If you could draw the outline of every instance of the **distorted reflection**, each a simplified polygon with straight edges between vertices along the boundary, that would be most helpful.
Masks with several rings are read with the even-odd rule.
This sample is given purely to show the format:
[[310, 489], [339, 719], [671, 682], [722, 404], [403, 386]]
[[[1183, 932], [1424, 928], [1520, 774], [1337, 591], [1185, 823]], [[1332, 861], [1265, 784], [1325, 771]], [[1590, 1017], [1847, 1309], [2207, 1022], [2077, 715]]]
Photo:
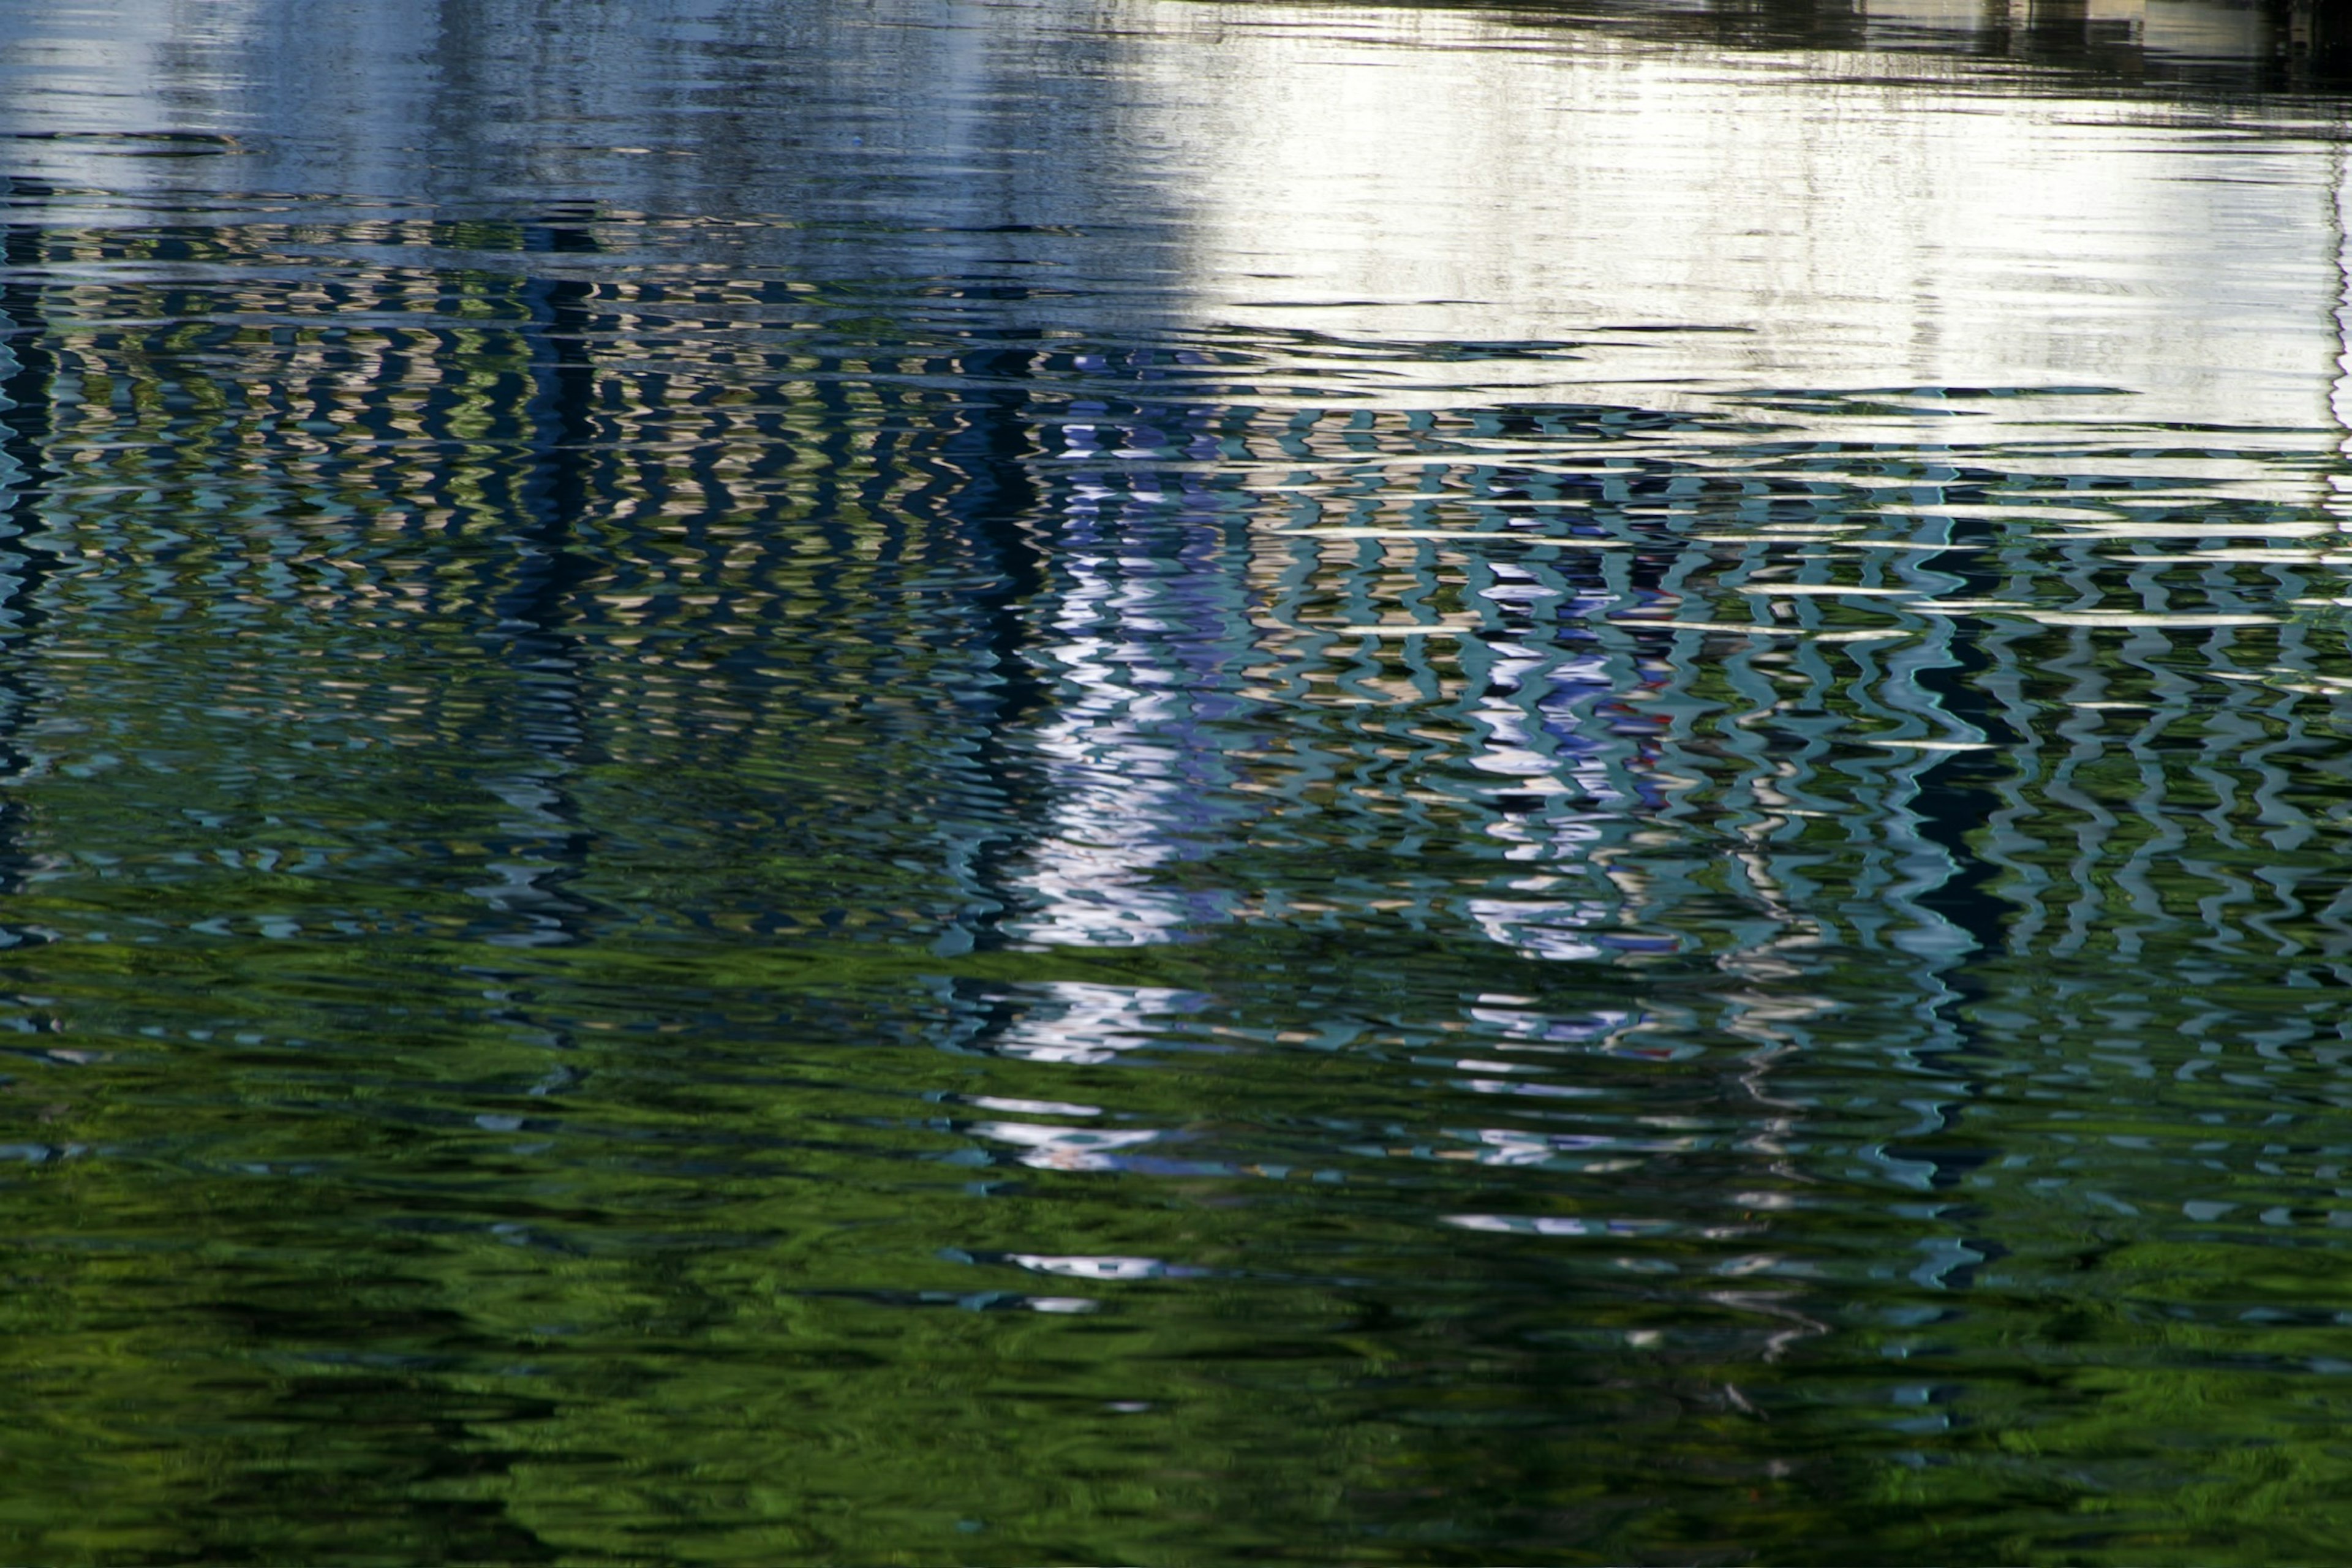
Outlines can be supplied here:
[[542, 0], [23, 0], [0, 11], [0, 1157], [17, 1491], [0, 1555], [37, 1561], [2324, 1561], [2338, 1530], [2352, 981], [2352, 214], [2341, 19], [2306, 0], [1562, 0], [1517, 6], [1049, 0], [560, 6]]

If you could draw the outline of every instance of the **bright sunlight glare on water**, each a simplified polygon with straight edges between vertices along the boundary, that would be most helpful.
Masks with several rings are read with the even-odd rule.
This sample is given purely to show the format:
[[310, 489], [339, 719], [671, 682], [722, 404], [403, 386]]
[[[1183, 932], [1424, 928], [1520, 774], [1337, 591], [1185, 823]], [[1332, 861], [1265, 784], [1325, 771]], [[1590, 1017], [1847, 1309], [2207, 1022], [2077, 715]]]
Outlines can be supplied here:
[[9, 0], [0, 20], [0, 1562], [53, 1564], [2304, 1563], [2334, 1560], [2352, 1526], [2352, 12], [2342, 0], [1591, 0], [1330, 5], [1262, 0]]

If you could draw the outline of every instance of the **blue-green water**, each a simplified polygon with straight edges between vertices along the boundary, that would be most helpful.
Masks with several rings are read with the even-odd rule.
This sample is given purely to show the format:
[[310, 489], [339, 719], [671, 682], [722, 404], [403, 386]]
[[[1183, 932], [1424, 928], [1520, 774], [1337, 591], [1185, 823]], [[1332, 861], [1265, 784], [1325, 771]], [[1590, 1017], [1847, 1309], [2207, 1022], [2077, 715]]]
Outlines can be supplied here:
[[2, 16], [0, 716], [0, 1560], [35, 1563], [2326, 1563], [2352, 1525], [2352, 748], [2344, 132], [2323, 19], [2200, 3], [1333, 7], [1271, 4], [16, 0]]

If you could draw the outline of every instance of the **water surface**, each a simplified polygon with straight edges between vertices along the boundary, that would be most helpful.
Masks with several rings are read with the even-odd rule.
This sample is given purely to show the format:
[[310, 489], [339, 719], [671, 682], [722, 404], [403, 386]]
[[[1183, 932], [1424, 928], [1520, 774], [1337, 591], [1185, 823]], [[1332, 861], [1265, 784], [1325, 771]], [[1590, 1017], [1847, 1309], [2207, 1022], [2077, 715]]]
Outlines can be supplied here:
[[20, 0], [3, 15], [0, 550], [0, 1557], [54, 1563], [2326, 1562], [2351, 1526], [2352, 728], [2345, 119], [2326, 26], [2222, 4], [1393, 6], [1078, 0], [866, 4]]

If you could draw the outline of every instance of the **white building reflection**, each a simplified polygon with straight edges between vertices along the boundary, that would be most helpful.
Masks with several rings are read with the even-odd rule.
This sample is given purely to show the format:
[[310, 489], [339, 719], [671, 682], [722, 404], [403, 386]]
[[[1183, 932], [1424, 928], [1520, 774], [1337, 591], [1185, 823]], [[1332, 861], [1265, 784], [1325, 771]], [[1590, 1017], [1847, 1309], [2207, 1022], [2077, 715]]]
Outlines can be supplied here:
[[[1187, 7], [1192, 25], [1138, 59], [1153, 98], [1175, 98], [1180, 78], [1201, 82], [1160, 128], [1187, 165], [1221, 171], [1195, 187], [1192, 290], [1200, 317], [1377, 340], [1575, 341], [1580, 360], [1568, 366], [1482, 366], [1484, 384], [1507, 375], [1526, 395], [1629, 397], [1651, 405], [1756, 387], [2105, 387], [2118, 395], [2075, 405], [2082, 416], [2308, 428], [2323, 400], [2331, 352], [2312, 329], [2315, 302], [2331, 298], [2335, 258], [2316, 241], [2334, 187], [2322, 147], [2176, 123], [2113, 98], [2069, 97], [2063, 74], [2000, 89], [1946, 57], [1801, 56], [1811, 88], [1758, 89], [1725, 58], [1451, 11], [1313, 8], [1270, 26], [1244, 5]], [[2181, 0], [2148, 11], [2229, 19], [2259, 13]]]

